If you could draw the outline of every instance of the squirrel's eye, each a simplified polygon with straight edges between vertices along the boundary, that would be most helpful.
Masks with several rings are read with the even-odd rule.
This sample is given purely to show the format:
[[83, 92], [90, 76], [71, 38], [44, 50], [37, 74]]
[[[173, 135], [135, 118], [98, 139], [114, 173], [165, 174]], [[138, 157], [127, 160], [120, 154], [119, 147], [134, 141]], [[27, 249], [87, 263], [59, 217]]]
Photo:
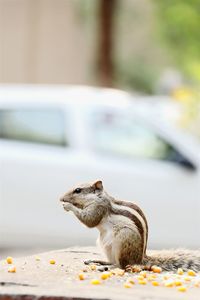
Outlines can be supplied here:
[[76, 188], [74, 191], [74, 193], [78, 193], [76, 194], [81, 193], [82, 189], [80, 188]]

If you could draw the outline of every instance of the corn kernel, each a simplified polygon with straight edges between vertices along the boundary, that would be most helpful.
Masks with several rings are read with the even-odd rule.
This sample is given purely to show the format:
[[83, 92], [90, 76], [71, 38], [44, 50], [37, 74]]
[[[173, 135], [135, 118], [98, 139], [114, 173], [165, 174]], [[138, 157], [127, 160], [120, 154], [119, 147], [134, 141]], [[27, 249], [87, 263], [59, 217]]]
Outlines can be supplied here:
[[8, 257], [7, 256], [6, 261], [8, 264], [12, 264], [13, 262], [13, 258], [12, 257]]
[[154, 281], [156, 279], [156, 275], [152, 274], [148, 276], [147, 279], [149, 281]]
[[168, 275], [164, 275], [163, 278], [165, 280], [167, 280], [171, 277]]
[[143, 280], [145, 278], [141, 275], [138, 275], [137, 278], [139, 280]]
[[179, 275], [183, 275], [184, 273], [184, 272], [182, 268], [178, 268], [177, 273]]
[[157, 266], [152, 266], [151, 269], [154, 273], [161, 273], [162, 272], [162, 268], [161, 268]]
[[189, 276], [196, 276], [196, 274], [193, 270], [189, 269], [187, 273]]
[[129, 278], [128, 277], [127, 282], [131, 284], [135, 284], [135, 282], [133, 278]]
[[191, 278], [189, 276], [185, 276], [184, 279], [186, 281], [191, 281]]
[[90, 270], [95, 271], [96, 269], [96, 265], [92, 264], [94, 265], [90, 265], [89, 269], [90, 267]]
[[80, 280], [84, 280], [85, 279], [85, 275], [83, 273], [79, 273], [78, 276]]
[[182, 284], [183, 283], [179, 280], [175, 280], [174, 282], [175, 286], [181, 286]]
[[180, 286], [176, 289], [181, 292], [185, 292], [187, 290], [185, 286]]
[[195, 281], [194, 284], [195, 287], [200, 287], [200, 281]]
[[147, 283], [148, 282], [144, 279], [142, 280], [138, 280], [138, 283], [142, 285], [146, 285]]
[[54, 259], [50, 259], [49, 263], [51, 264], [55, 264], [56, 263]]
[[35, 260], [38, 261], [40, 261], [41, 260], [39, 256], [35, 256]]
[[158, 281], [153, 281], [151, 282], [153, 286], [159, 286], [160, 285]]
[[11, 266], [8, 268], [8, 272], [11, 273], [16, 273], [16, 267], [15, 266]]
[[147, 272], [145, 271], [141, 271], [139, 274], [145, 278], [147, 277]]
[[123, 276], [125, 274], [125, 270], [119, 269], [119, 271], [117, 273], [118, 276]]
[[142, 271], [141, 267], [137, 266], [138, 265], [130, 266], [130, 265], [126, 267], [126, 270], [127, 272], [138, 273]]
[[101, 279], [104, 280], [108, 279], [111, 275], [110, 272], [103, 272], [101, 275]]
[[133, 285], [128, 282], [125, 282], [124, 285], [125, 288], [131, 288], [132, 286]]
[[170, 280], [167, 280], [164, 284], [165, 287], [173, 287], [174, 285], [174, 281], [169, 279]]
[[111, 273], [114, 275], [123, 276], [125, 272], [125, 270], [118, 268], [114, 268], [116, 269], [111, 270]]
[[100, 284], [100, 280], [98, 279], [92, 279], [91, 282], [91, 284], [95, 285], [99, 285]]

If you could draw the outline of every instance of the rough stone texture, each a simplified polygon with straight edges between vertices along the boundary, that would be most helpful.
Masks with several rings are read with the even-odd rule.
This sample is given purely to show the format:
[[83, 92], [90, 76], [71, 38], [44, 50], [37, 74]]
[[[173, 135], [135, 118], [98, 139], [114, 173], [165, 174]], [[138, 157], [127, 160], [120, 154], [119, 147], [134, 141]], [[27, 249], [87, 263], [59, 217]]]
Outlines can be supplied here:
[[[184, 293], [177, 292], [176, 288], [154, 287], [149, 284], [144, 286], [136, 284], [130, 289], [124, 288], [123, 284], [126, 279], [126, 274], [122, 277], [115, 276], [105, 281], [100, 285], [95, 286], [90, 283], [91, 279], [100, 277], [100, 272], [96, 271], [91, 271], [85, 274], [87, 279], [81, 281], [77, 278], [77, 274], [86, 266], [82, 263], [86, 259], [98, 259], [102, 258], [97, 249], [93, 247], [85, 247], [83, 248], [70, 248], [63, 250], [55, 251], [39, 254], [40, 261], [36, 261], [35, 256], [26, 257], [14, 259], [13, 263], [16, 267], [16, 273], [8, 273], [8, 265], [5, 260], [0, 262], [0, 300], [47, 300], [86, 299], [115, 299], [156, 300], [168, 300], [185, 299], [196, 300], [200, 299], [200, 288], [190, 288]], [[55, 259], [56, 264], [52, 265], [48, 262], [51, 258]]]

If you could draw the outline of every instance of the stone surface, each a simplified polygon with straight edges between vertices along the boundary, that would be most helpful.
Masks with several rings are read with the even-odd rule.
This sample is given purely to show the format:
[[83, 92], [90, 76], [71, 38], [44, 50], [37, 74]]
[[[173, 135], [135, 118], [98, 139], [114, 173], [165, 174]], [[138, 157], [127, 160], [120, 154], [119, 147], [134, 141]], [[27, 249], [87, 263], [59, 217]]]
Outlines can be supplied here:
[[[78, 275], [85, 267], [83, 261], [86, 259], [100, 259], [102, 258], [97, 248], [93, 247], [86, 247], [82, 248], [72, 248], [44, 253], [32, 256], [13, 259], [13, 263], [16, 267], [16, 273], [8, 273], [9, 266], [5, 260], [0, 261], [0, 299], [7, 300], [19, 299], [28, 300], [51, 300], [56, 299], [60, 300], [73, 299], [115, 299], [156, 300], [168, 300], [185, 299], [196, 300], [200, 299], [200, 287], [191, 287], [184, 293], [178, 292], [176, 287], [171, 288], [161, 287], [155, 287], [150, 284], [144, 285], [135, 284], [131, 288], [127, 289], [123, 285], [128, 275], [120, 276], [116, 276], [104, 281], [99, 285], [93, 285], [89, 282], [94, 278], [100, 278], [101, 273], [98, 271], [90, 271], [85, 273], [86, 279], [82, 281], [78, 279]], [[56, 263], [52, 264], [49, 263], [50, 259], [54, 259]], [[41, 260], [36, 260], [37, 255]]]

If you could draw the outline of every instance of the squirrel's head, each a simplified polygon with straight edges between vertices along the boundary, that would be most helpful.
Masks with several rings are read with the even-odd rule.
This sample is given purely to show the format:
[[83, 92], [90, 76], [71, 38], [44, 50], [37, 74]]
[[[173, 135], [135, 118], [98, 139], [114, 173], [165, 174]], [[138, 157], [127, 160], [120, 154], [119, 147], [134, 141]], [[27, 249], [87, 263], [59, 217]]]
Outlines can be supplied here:
[[101, 199], [101, 196], [103, 192], [103, 186], [102, 181], [98, 180], [91, 184], [90, 183], [84, 184], [82, 184], [75, 188], [69, 191], [63, 195], [60, 199], [64, 207], [65, 203], [71, 203], [75, 206], [80, 207], [78, 208], [83, 208], [88, 205], [95, 201], [97, 201]]

